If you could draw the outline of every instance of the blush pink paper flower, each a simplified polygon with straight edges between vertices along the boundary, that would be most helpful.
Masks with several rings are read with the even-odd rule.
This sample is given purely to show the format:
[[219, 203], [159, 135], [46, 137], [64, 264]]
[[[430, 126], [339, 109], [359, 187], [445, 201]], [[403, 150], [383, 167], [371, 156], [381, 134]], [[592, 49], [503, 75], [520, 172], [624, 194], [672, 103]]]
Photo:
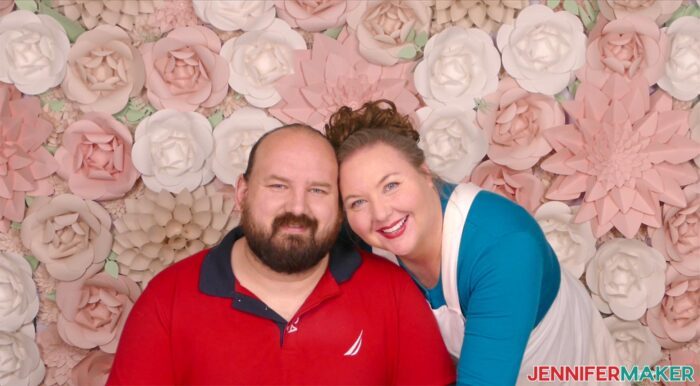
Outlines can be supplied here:
[[24, 218], [25, 210], [25, 195], [48, 195], [53, 193], [53, 187], [48, 179], [57, 169], [57, 165], [50, 153], [42, 147], [42, 143], [50, 136], [53, 129], [49, 122], [39, 117], [41, 110], [39, 99], [35, 97], [22, 97], [19, 91], [13, 86], [0, 83], [0, 232], [8, 232], [10, 221], [20, 221]]
[[541, 180], [533, 175], [530, 169], [518, 171], [496, 164], [488, 159], [479, 165], [472, 171], [470, 181], [480, 186], [485, 189], [499, 194], [519, 204], [531, 213], [535, 212], [541, 204], [545, 189]]
[[10, 13], [13, 9], [15, 4], [15, 0], [0, 0], [0, 16]]
[[144, 64], [139, 51], [132, 46], [131, 40], [126, 32], [118, 27], [106, 25], [102, 25], [81, 35], [69, 51], [68, 64], [68, 70], [61, 87], [68, 98], [77, 102], [82, 111], [101, 111], [111, 114], [117, 113], [125, 107], [130, 97], [140, 94], [145, 80], [145, 73]]
[[700, 276], [700, 189], [695, 190], [686, 188], [684, 192], [687, 205], [683, 207], [678, 207], [667, 204], [663, 206], [663, 226], [652, 233], [652, 245], [663, 253], [670, 262], [672, 266], [684, 275], [693, 276]]
[[295, 53], [296, 57], [293, 73], [281, 79], [274, 85], [282, 98], [278, 104], [270, 109], [270, 113], [284, 123], [301, 122], [321, 130], [331, 114], [344, 105], [357, 109], [364, 103], [372, 100], [385, 99], [393, 101], [402, 114], [412, 114], [419, 106], [416, 92], [411, 82], [413, 64], [407, 63], [388, 67], [371, 64], [359, 55], [357, 49], [357, 41], [343, 31], [336, 40], [322, 34], [315, 34], [313, 49]]
[[589, 35], [586, 56], [586, 64], [576, 74], [579, 79], [589, 82], [601, 89], [612, 74], [618, 74], [629, 80], [639, 74], [644, 76], [649, 85], [653, 85], [660, 79], [664, 72], [664, 67], [669, 55], [669, 43], [667, 35], [651, 20], [644, 17], [631, 15], [627, 18], [609, 21], [603, 17], [599, 17], [597, 23]]
[[214, 107], [223, 100], [228, 90], [229, 65], [219, 54], [221, 43], [217, 35], [209, 29], [201, 26], [176, 28], [165, 37], [154, 43], [146, 43], [141, 48], [146, 71], [146, 84], [148, 100], [158, 109], [175, 109], [181, 111], [193, 111], [199, 107]]
[[93, 267], [83, 278], [70, 282], [61, 282], [57, 285], [56, 296], [56, 302], [61, 312], [57, 325], [60, 336], [67, 343], [80, 348], [89, 349], [99, 346], [101, 350], [107, 353], [115, 353], [119, 339], [128, 315], [136, 300], [141, 295], [141, 290], [135, 282], [126, 276], [115, 278], [104, 272], [96, 273], [100, 270]]
[[585, 82], [579, 88], [574, 101], [563, 102], [563, 107], [574, 119], [574, 123], [549, 129], [544, 135], [557, 152], [541, 164], [542, 169], [558, 175], [545, 196], [553, 200], [573, 200], [586, 192], [574, 222], [580, 223], [591, 220], [594, 233], [598, 238], [615, 226], [627, 238], [633, 238], [642, 224], [657, 228], [662, 225], [660, 201], [683, 207], [687, 203], [681, 188], [694, 182], [699, 177], [688, 161], [700, 153], [700, 145], [688, 138], [688, 111], [672, 111], [672, 99], [660, 90], [650, 98], [646, 81], [640, 75], [629, 82], [617, 73], [609, 79], [601, 91]]
[[194, 10], [192, 0], [169, 0], [167, 1], [160, 1], [155, 3], [155, 9], [148, 19], [148, 23], [156, 26], [160, 29], [161, 33], [166, 33], [176, 28], [183, 27], [195, 26], [200, 24], [199, 20]]
[[66, 344], [60, 337], [55, 323], [51, 323], [37, 334], [36, 342], [37, 341], [41, 356], [46, 365], [46, 375], [42, 383], [48, 386], [59, 385], [68, 385], [71, 379], [71, 373], [73, 368], [88, 354], [87, 350], [82, 349]]
[[609, 20], [620, 19], [631, 16], [643, 17], [653, 21], [660, 25], [667, 21], [672, 15], [682, 4], [683, 0], [598, 0], [598, 4], [601, 14]]
[[68, 181], [69, 188], [75, 194], [87, 199], [96, 200], [107, 200], [122, 197], [131, 189], [139, 176], [131, 160], [131, 151], [133, 140], [129, 129], [111, 116], [104, 113], [88, 113], [79, 120], [69, 125], [63, 135], [62, 146], [56, 151], [55, 156], [59, 164], [58, 174]]
[[559, 104], [554, 98], [541, 94], [531, 93], [523, 89], [511, 78], [504, 78], [500, 83], [497, 91], [485, 97], [486, 107], [478, 110], [477, 115], [478, 124], [485, 132], [490, 144], [488, 152], [489, 158], [496, 163], [518, 170], [523, 170], [533, 166], [552, 149], [543, 134], [545, 130], [565, 123], [564, 113]]
[[681, 383], [673, 382], [664, 382], [665, 385], [671, 386], [697, 386], [698, 373], [700, 375], [700, 352], [695, 352], [690, 349], [686, 349], [680, 348], [681, 349], [669, 350], [669, 358], [660, 362], [659, 365], [662, 366], [672, 365], [677, 366], [689, 366], [693, 368], [695, 374], [694, 379]]
[[75, 385], [88, 386], [102, 386], [106, 384], [114, 359], [114, 355], [105, 353], [101, 351], [92, 351], [78, 364], [72, 369], [71, 376], [72, 383]]
[[671, 349], [680, 348], [685, 344], [700, 338], [700, 276], [690, 277], [683, 275], [672, 267], [668, 267], [666, 274], [666, 290], [664, 298], [658, 306], [649, 309], [645, 316], [645, 321], [660, 343], [664, 348]]
[[330, 28], [339, 27], [345, 24], [346, 14], [349, 10], [358, 5], [358, 1], [342, 0], [276, 0], [275, 3], [277, 10], [278, 17], [285, 21], [293, 28], [299, 28], [305, 31], [314, 32], [319, 32]]

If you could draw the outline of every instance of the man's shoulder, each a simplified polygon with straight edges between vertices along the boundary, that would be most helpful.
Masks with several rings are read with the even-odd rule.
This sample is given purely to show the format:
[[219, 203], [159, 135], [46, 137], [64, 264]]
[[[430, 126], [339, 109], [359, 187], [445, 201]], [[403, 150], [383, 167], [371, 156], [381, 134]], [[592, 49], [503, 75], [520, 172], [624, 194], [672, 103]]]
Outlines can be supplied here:
[[410, 276], [400, 267], [395, 263], [383, 257], [361, 249], [359, 252], [363, 262], [358, 270], [359, 275], [358, 276], [379, 284], [384, 285], [390, 284], [397, 285], [403, 285], [407, 282], [410, 282]]

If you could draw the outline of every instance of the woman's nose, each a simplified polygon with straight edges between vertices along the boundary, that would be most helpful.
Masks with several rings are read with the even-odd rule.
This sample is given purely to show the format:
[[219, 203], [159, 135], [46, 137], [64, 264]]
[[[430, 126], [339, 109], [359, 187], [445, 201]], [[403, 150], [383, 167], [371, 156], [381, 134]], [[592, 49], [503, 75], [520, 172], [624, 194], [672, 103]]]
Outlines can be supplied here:
[[392, 212], [391, 206], [384, 202], [377, 202], [372, 204], [372, 212], [373, 218], [376, 222], [380, 223], [388, 220]]

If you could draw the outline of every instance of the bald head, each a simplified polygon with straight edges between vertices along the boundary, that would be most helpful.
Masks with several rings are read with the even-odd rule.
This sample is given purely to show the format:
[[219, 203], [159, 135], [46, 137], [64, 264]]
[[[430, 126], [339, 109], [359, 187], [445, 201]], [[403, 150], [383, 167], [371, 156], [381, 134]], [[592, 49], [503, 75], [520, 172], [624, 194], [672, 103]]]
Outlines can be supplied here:
[[[307, 142], [311, 144], [316, 144], [319, 153], [326, 153], [326, 148], [330, 150], [333, 155], [333, 162], [335, 162], [335, 155], [331, 144], [323, 134], [310, 126], [302, 124], [288, 124], [272, 130], [261, 136], [253, 146], [250, 153], [247, 166], [243, 176], [245, 179], [249, 179], [253, 170], [259, 153], [269, 147], [273, 147], [273, 151], [279, 141], [288, 145], [292, 144], [284, 141], [289, 140]], [[273, 146], [264, 146], [263, 144], [269, 142], [273, 142]]]

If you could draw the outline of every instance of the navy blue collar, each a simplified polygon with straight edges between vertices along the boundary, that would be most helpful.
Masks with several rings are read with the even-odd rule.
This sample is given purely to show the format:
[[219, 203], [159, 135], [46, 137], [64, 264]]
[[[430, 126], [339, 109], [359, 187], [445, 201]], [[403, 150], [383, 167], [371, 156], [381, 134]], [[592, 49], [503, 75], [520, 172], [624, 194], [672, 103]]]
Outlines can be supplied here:
[[[200, 270], [199, 281], [199, 290], [208, 295], [234, 299], [236, 295], [235, 288], [235, 277], [231, 263], [231, 251], [235, 241], [244, 236], [243, 232], [241, 227], [236, 227], [226, 235], [222, 241], [208, 252], [204, 259]], [[348, 281], [361, 264], [362, 260], [359, 253], [352, 243], [344, 237], [340, 237], [331, 249], [328, 268], [335, 281], [339, 284]]]

